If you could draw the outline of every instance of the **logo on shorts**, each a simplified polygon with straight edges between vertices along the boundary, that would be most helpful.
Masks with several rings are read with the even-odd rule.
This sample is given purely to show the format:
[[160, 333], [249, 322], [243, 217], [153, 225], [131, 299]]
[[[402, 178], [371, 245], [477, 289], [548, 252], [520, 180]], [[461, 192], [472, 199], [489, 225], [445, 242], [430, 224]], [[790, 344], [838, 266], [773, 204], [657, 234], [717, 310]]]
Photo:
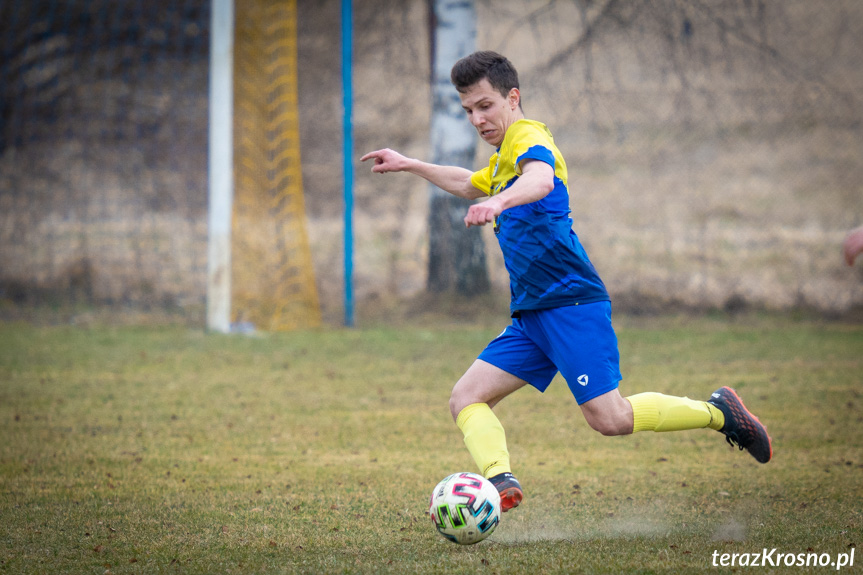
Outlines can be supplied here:
[[589, 381], [588, 375], [587, 374], [583, 374], [579, 376], [578, 375], [577, 382], [582, 386], [587, 386]]

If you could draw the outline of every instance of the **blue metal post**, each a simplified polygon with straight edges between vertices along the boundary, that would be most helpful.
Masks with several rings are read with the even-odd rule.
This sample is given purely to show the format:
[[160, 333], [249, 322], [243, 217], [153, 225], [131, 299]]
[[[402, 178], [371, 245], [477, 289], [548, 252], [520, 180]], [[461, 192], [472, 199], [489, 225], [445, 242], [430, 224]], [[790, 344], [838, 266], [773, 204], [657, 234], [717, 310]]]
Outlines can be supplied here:
[[353, 237], [352, 226], [353, 204], [353, 148], [352, 115], [353, 98], [352, 89], [352, 0], [342, 0], [342, 16], [341, 20], [342, 30], [342, 69], [344, 114], [343, 119], [343, 159], [344, 181], [344, 252], [345, 326], [354, 327], [354, 308], [352, 278], [353, 266]]

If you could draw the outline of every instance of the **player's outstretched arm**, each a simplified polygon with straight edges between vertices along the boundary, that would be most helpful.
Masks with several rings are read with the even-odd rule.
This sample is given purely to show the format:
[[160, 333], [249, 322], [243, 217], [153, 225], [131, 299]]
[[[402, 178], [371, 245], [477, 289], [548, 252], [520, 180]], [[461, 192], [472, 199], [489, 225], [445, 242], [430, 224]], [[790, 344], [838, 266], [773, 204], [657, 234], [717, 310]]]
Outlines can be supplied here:
[[382, 149], [365, 154], [360, 161], [374, 160], [372, 167], [372, 173], [405, 172], [422, 177], [436, 186], [453, 195], [468, 199], [475, 199], [486, 195], [471, 184], [471, 170], [455, 166], [441, 166], [406, 157], [392, 149]]

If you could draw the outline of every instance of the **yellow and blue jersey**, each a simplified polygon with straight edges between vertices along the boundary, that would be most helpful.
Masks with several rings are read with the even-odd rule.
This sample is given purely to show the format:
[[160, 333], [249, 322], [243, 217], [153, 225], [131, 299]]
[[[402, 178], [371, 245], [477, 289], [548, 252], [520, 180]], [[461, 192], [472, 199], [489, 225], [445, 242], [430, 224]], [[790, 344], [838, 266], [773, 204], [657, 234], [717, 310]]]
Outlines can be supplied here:
[[472, 174], [471, 182], [478, 189], [491, 196], [502, 192], [514, 183], [521, 174], [522, 163], [526, 160], [536, 160], [546, 162], [554, 168], [554, 189], [542, 200], [506, 209], [495, 222], [495, 230], [510, 277], [511, 299], [511, 312], [552, 308], [610, 300], [607, 291], [572, 228], [567, 181], [568, 177], [566, 165], [547, 127], [542, 123], [530, 120], [519, 120], [509, 127], [501, 145], [491, 158], [489, 166]]

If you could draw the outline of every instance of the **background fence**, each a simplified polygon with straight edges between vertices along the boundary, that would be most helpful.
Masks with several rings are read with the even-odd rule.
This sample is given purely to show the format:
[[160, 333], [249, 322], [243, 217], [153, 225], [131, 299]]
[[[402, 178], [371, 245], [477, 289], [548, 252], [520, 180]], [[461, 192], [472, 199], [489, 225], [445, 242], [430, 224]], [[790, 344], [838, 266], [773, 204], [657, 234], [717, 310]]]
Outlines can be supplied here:
[[0, 4], [0, 93], [3, 123], [0, 133], [0, 210], [4, 217], [0, 237], [0, 280], [5, 298], [15, 304], [72, 302], [147, 309], [202, 310], [206, 275], [206, 208], [207, 108], [209, 3], [198, 2], [107, 2], [7, 1]]
[[[637, 2], [556, 0], [506, 3], [478, 0], [478, 47], [502, 51], [519, 67], [526, 114], [549, 125], [570, 166], [574, 226], [611, 291], [617, 309], [727, 308], [813, 309], [845, 316], [863, 307], [863, 269], [843, 267], [839, 246], [847, 230], [863, 222], [863, 101], [863, 5], [853, 0], [642, 0]], [[0, 306], [7, 315], [36, 303], [117, 311], [171, 312], [203, 324], [206, 272], [206, 162], [209, 2], [9, 0], [0, 3]], [[314, 282], [325, 321], [341, 320], [341, 99], [337, 0], [298, 1], [298, 142], [291, 143], [294, 159], [301, 142], [304, 205], [286, 201], [306, 215], [313, 272], [296, 285]], [[429, 159], [429, 11], [425, 0], [396, 3], [372, 0], [355, 3], [355, 133], [357, 154], [386, 145]], [[355, 200], [355, 288], [360, 315], [422, 293], [428, 259], [428, 187], [408, 176], [374, 177], [358, 164]], [[492, 236], [486, 235], [493, 292], [505, 300], [508, 282]], [[298, 275], [262, 271], [283, 286]], [[479, 146], [476, 166], [484, 165], [491, 150]]]
[[[207, 101], [210, 7], [208, 2], [64, 2], [4, 2], [3, 6], [4, 41], [1, 75], [4, 123], [0, 139], [3, 178], [0, 187], [4, 217], [0, 248], [2, 295], [14, 304], [83, 304], [109, 308], [180, 313], [198, 321], [205, 299], [207, 181]], [[232, 311], [235, 320], [272, 330], [319, 324], [320, 316], [306, 229], [300, 162], [297, 102], [296, 3], [237, 0], [235, 11], [235, 174]]]

